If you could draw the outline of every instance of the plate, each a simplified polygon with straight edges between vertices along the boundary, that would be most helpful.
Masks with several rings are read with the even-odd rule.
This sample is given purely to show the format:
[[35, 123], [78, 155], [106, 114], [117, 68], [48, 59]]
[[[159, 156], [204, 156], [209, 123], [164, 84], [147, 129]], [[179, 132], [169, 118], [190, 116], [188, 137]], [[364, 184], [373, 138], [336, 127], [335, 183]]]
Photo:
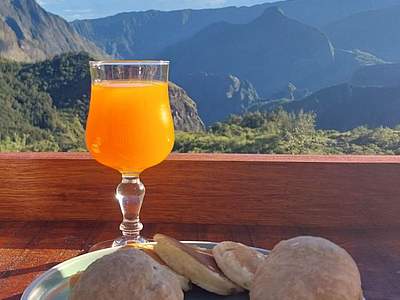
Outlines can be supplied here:
[[[69, 278], [78, 272], [85, 270], [92, 262], [106, 255], [117, 251], [120, 247], [114, 247], [96, 251], [78, 256], [55, 266], [40, 276], [29, 285], [22, 295], [21, 300], [68, 300], [70, 291], [69, 286]], [[185, 300], [217, 300], [221, 299], [230, 300], [248, 300], [249, 298], [247, 293], [243, 293], [231, 296], [219, 296], [205, 291], [195, 286], [193, 289], [185, 294]], [[204, 248], [212, 249], [217, 244], [209, 242], [185, 241], [183, 243]], [[263, 249], [255, 248], [257, 250], [265, 254], [269, 252]]]

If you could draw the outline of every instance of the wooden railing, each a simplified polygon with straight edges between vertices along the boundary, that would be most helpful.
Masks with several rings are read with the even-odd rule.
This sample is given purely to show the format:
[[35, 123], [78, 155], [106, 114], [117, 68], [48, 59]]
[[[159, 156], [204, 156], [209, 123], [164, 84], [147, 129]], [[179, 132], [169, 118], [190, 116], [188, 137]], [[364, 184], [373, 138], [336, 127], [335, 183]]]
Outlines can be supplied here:
[[[201, 154], [173, 154], [162, 164], [144, 172], [142, 177], [147, 189], [142, 217], [145, 222], [173, 222], [209, 224], [250, 224], [311, 227], [318, 226], [341, 228], [356, 227], [360, 228], [400, 226], [400, 157], [364, 156], [288, 156]], [[11, 154], [2, 153], [0, 157], [0, 220], [120, 220], [119, 208], [113, 199], [114, 190], [121, 178], [118, 173], [97, 163], [86, 154], [63, 153]]]
[[[325, 237], [346, 248], [355, 259], [361, 271], [364, 292], [368, 300], [400, 299], [400, 157], [326, 156], [277, 156], [255, 155], [173, 154], [170, 158], [158, 166], [144, 172], [142, 177], [147, 189], [142, 215], [145, 225], [144, 234], [151, 237], [154, 233], [161, 232], [183, 239], [220, 241], [229, 239], [260, 247], [271, 248], [280, 240], [299, 235], [316, 235]], [[114, 189], [121, 179], [118, 173], [97, 163], [86, 154], [62, 153], [26, 153], [4, 154], [0, 155], [0, 299], [19, 299], [24, 288], [39, 274], [57, 263], [87, 251], [95, 243], [116, 237], [118, 233], [118, 224], [121, 218], [118, 205], [113, 199]]]

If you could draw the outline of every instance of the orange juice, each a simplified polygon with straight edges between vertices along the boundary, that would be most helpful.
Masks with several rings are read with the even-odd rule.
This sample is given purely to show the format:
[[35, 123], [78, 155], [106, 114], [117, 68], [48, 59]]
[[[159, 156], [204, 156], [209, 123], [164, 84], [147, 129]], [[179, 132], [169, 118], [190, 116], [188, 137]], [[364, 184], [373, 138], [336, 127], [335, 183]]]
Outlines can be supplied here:
[[98, 162], [124, 173], [138, 173], [163, 161], [172, 149], [174, 141], [174, 131], [168, 95], [168, 84], [164, 82], [144, 81], [105, 81], [92, 84], [91, 99], [86, 131], [86, 145], [93, 156]]

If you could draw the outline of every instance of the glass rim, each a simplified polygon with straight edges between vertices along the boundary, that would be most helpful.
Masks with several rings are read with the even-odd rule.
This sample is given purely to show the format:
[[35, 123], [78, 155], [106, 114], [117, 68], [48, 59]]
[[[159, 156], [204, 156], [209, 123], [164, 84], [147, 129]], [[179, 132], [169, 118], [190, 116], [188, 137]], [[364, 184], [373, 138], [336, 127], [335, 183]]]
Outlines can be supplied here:
[[136, 66], [144, 66], [148, 65], [153, 66], [160, 66], [169, 65], [171, 61], [163, 60], [100, 60], [98, 61], [89, 61], [90, 66], [114, 65], [118, 65], [122, 66], [126, 65], [127, 66], [131, 65]]

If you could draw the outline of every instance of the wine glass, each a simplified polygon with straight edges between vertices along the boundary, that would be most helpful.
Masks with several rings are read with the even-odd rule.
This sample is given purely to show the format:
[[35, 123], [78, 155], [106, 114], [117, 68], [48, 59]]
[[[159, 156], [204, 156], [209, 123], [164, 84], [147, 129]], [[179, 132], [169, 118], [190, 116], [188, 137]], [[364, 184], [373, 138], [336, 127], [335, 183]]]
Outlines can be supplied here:
[[168, 94], [168, 79], [169, 61], [122, 61], [112, 60], [108, 61], [90, 61], [91, 81], [91, 97], [86, 129], [86, 145], [92, 156], [100, 163], [119, 171], [122, 176], [122, 181], [117, 187], [115, 196], [119, 203], [123, 218], [120, 228], [122, 236], [113, 241], [113, 246], [121, 246], [130, 243], [139, 243], [147, 241], [139, 234], [143, 227], [139, 216], [145, 192], [145, 188], [139, 176], [142, 171], [163, 161], [172, 150], [174, 142], [174, 129]]

